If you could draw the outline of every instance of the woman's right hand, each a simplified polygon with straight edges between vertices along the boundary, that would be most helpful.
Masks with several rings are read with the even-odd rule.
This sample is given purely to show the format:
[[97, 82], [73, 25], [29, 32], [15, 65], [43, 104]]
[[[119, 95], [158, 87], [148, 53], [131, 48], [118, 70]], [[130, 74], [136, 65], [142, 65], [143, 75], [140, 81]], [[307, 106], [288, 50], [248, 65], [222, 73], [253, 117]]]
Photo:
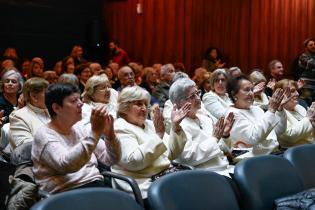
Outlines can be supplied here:
[[278, 109], [281, 104], [282, 100], [284, 96], [284, 90], [280, 88], [279, 88], [273, 93], [272, 97], [269, 98], [269, 106], [268, 110], [271, 112], [275, 113]]
[[262, 81], [264, 82], [261, 82], [254, 86], [253, 93], [254, 91], [254, 95], [258, 95], [264, 90], [266, 83], [267, 82]]
[[310, 121], [313, 122], [315, 121], [315, 102], [313, 102], [307, 111], [306, 117], [309, 118]]

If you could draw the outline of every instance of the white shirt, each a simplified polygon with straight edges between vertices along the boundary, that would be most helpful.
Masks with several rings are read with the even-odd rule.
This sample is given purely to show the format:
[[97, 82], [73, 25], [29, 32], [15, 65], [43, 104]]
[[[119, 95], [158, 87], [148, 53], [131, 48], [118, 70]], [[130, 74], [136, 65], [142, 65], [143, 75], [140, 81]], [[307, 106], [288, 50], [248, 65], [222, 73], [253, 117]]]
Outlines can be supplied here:
[[227, 94], [223, 96], [220, 96], [215, 93], [216, 92], [210, 91], [207, 93], [205, 93], [202, 99], [203, 102], [206, 110], [210, 112], [214, 117], [218, 119], [223, 116], [225, 116], [225, 114], [228, 108], [233, 104]]

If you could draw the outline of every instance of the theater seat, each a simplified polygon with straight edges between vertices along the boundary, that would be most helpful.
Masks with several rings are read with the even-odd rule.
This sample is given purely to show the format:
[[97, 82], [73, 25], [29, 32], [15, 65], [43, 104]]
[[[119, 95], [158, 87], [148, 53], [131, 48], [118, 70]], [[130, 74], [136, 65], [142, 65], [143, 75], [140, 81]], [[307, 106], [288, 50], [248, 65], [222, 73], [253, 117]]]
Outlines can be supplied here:
[[191, 171], [186, 171], [178, 172], [165, 176], [154, 182], [152, 184], [148, 192], [148, 203], [151, 210], [190, 210], [194, 209], [199, 210], [206, 210], [210, 209], [221, 210], [235, 210], [239, 209], [236, 197], [228, 179], [221, 175], [212, 172], [200, 170], [195, 170]]
[[112, 189], [106, 188], [85, 188], [81, 189], [78, 189], [65, 192], [50, 196], [50, 197], [41, 201], [33, 206], [30, 210], [67, 210], [71, 209], [76, 210], [122, 210], [143, 210], [143, 208], [130, 196], [126, 193]]
[[304, 187], [304, 189], [307, 189], [315, 187], [315, 167], [314, 163], [315, 157], [315, 145], [300, 145], [302, 146], [298, 146], [290, 148], [284, 153], [284, 157], [291, 162], [291, 163], [297, 170], [302, 180]]
[[236, 165], [234, 173], [234, 178], [239, 188], [241, 197], [241, 208], [245, 210], [269, 210], [273, 209], [273, 204], [275, 199], [297, 193], [303, 190], [303, 184], [295, 168], [284, 158], [272, 155], [268, 155], [264, 156], [255, 157], [241, 161]]

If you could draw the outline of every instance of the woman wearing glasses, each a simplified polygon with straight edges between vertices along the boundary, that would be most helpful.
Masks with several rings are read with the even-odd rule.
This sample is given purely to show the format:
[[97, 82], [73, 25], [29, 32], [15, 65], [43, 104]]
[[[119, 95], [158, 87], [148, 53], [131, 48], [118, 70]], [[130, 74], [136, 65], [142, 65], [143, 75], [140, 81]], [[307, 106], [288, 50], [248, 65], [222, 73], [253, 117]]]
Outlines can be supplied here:
[[210, 81], [210, 85], [212, 89], [212, 90], [207, 93], [205, 93], [202, 99], [206, 109], [215, 117], [218, 119], [223, 116], [224, 116], [226, 111], [231, 104], [232, 106], [232, 101], [230, 100], [226, 91], [227, 79], [227, 75], [224, 69], [217, 69], [212, 73]]
[[[112, 166], [112, 171], [133, 177], [137, 182], [141, 191], [143, 198], [147, 198], [147, 191], [154, 178], [160, 175], [171, 166], [171, 160], [176, 159], [181, 152], [186, 142], [185, 134], [182, 131], [180, 124], [181, 120], [186, 116], [190, 108], [190, 103], [183, 105], [178, 111], [175, 106], [172, 112], [171, 123], [171, 127], [170, 135], [166, 134], [163, 122], [163, 118], [157, 106], [153, 111], [154, 114], [153, 121], [147, 119], [148, 111], [148, 107], [150, 100], [150, 94], [144, 89], [137, 86], [125, 87], [120, 94], [118, 100], [118, 116], [114, 126], [116, 135], [121, 145], [121, 157], [120, 162], [116, 165]], [[130, 193], [131, 190], [125, 182], [117, 181], [117, 185]]]
[[82, 95], [83, 95], [83, 100], [84, 104], [82, 108], [83, 117], [83, 121], [89, 121], [91, 113], [92, 108], [93, 108], [99, 105], [106, 107], [106, 110], [115, 118], [116, 118], [117, 106], [117, 91], [111, 88], [110, 83], [106, 75], [102, 74], [103, 75], [97, 75], [93, 76], [86, 82], [85, 89]]
[[229, 169], [231, 168], [227, 159], [223, 151], [228, 152], [228, 148], [225, 143], [228, 137], [234, 121], [233, 112], [228, 116], [226, 120], [222, 117], [215, 123], [211, 117], [199, 112], [201, 105], [201, 101], [200, 97], [201, 93], [194, 82], [188, 78], [183, 78], [174, 82], [170, 89], [170, 98], [173, 104], [180, 108], [186, 103], [191, 103], [191, 108], [187, 115], [180, 124], [186, 136], [187, 141], [181, 154], [176, 161], [180, 163], [187, 164], [199, 168], [210, 170], [224, 175], [229, 176]]

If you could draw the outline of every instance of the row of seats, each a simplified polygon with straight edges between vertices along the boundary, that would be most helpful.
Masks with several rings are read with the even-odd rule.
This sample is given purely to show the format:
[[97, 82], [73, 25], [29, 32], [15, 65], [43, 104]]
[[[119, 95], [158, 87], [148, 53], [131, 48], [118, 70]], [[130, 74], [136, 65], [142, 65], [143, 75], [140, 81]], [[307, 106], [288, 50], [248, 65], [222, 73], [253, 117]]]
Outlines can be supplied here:
[[[233, 187], [232, 181], [225, 177], [209, 171], [197, 170], [179, 172], [165, 176], [153, 183], [150, 188], [148, 194], [148, 199], [149, 209], [154, 210], [189, 210], [193, 209], [200, 210], [206, 210], [210, 209], [219, 210], [237, 209], [254, 210], [268, 210], [274, 208], [273, 204], [275, 199], [294, 194], [310, 188], [315, 187], [315, 166], [313, 162], [315, 158], [315, 145], [304, 145], [288, 149], [282, 157], [272, 155], [256, 157], [244, 160], [236, 165], [233, 179], [237, 187]], [[145, 209], [130, 196], [123, 192], [112, 189], [90, 188], [88, 189], [80, 189], [62, 193], [53, 196], [40, 202], [33, 206], [32, 210], [73, 209], [79, 210], [92, 209], [96, 210], [101, 209], [121, 210], [123, 209], [136, 210]]]

